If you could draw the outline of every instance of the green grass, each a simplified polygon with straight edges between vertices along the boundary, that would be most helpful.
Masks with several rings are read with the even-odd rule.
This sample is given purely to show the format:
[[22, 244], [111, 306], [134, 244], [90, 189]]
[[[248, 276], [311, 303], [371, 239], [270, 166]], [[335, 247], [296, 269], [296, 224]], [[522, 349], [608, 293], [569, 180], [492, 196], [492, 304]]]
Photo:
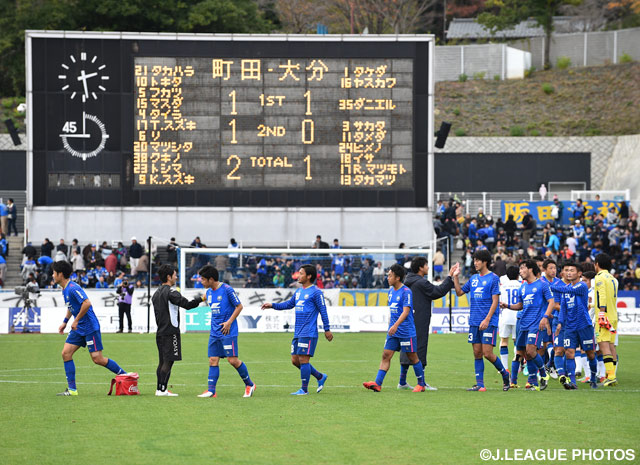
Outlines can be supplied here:
[[[183, 361], [175, 363], [170, 382], [180, 398], [154, 397], [157, 358], [154, 335], [104, 334], [105, 354], [130, 371], [139, 371], [141, 396], [106, 397], [112, 373], [92, 364], [86, 349], [75, 353], [79, 397], [55, 397], [66, 385], [60, 354], [64, 338], [56, 335], [0, 335], [0, 377], [2, 464], [117, 463], [146, 464], [298, 464], [302, 463], [367, 464], [427, 463], [432, 464], [478, 464], [481, 449], [634, 448], [638, 457], [640, 402], [640, 337], [620, 337], [619, 387], [592, 391], [582, 385], [578, 391], [564, 391], [556, 381], [545, 392], [501, 391], [501, 379], [490, 364], [485, 364], [486, 393], [465, 392], [474, 382], [472, 353], [464, 335], [433, 335], [430, 341], [427, 381], [440, 391], [416, 394], [395, 389], [399, 370], [395, 357], [381, 393], [363, 390], [361, 382], [375, 378], [384, 340], [384, 334], [336, 334], [333, 342], [320, 341], [312, 364], [329, 375], [325, 391], [316, 395], [314, 379], [310, 395], [301, 398], [288, 395], [299, 387], [299, 372], [289, 363], [290, 334], [241, 334], [240, 353], [258, 387], [253, 399], [242, 399], [243, 385], [234, 369], [222, 362], [217, 400], [196, 398], [205, 388], [208, 369], [206, 356], [207, 334], [183, 335]], [[602, 425], [602, 410], [606, 412], [606, 425]], [[416, 381], [410, 370], [409, 382]]]

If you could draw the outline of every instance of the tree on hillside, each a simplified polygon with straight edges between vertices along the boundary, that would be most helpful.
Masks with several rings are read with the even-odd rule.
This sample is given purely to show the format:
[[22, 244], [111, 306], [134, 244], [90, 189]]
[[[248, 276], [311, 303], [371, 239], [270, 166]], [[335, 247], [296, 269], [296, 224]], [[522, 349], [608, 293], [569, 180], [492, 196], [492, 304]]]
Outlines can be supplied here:
[[475, 18], [479, 13], [483, 11], [486, 1], [487, 0], [449, 0], [447, 3], [447, 9], [446, 13], [448, 18]]
[[546, 38], [545, 42], [544, 57], [545, 68], [550, 68], [549, 54], [551, 38], [554, 28], [553, 17], [561, 13], [561, 9], [569, 5], [579, 5], [583, 0], [529, 0], [525, 2], [520, 0], [487, 0], [485, 6], [488, 11], [481, 13], [478, 17], [478, 22], [488, 28], [493, 34], [499, 30], [511, 29], [521, 22], [529, 18], [533, 18], [539, 26], [543, 28]]
[[617, 28], [627, 28], [640, 26], [640, 0], [616, 0], [614, 1], [608, 1], [606, 7], [607, 13], [611, 15], [611, 20], [615, 22]]

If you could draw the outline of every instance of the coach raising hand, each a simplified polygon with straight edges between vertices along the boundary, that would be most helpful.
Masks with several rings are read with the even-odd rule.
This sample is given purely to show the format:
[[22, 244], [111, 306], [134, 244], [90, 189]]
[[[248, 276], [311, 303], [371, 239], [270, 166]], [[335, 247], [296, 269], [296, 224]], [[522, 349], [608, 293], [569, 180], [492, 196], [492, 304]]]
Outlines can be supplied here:
[[[430, 321], [432, 312], [432, 301], [443, 297], [453, 288], [454, 284], [451, 277], [459, 273], [459, 264], [457, 263], [449, 270], [449, 274], [439, 286], [435, 286], [424, 277], [428, 274], [429, 266], [427, 259], [419, 256], [414, 258], [411, 263], [411, 270], [407, 275], [404, 281], [404, 285], [410, 288], [413, 295], [414, 320], [417, 336], [417, 355], [422, 364], [425, 371], [425, 382], [426, 380], [427, 354]], [[410, 361], [403, 351], [400, 355], [401, 371], [398, 389], [413, 389], [405, 382]], [[426, 383], [426, 390], [438, 390]]]
[[157, 387], [156, 396], [179, 396], [167, 390], [168, 382], [174, 361], [181, 361], [180, 319], [179, 308], [192, 309], [198, 306], [203, 300], [202, 296], [198, 296], [190, 301], [185, 298], [176, 290], [171, 288], [177, 283], [177, 275], [175, 266], [165, 264], [160, 267], [158, 272], [162, 285], [154, 294], [152, 298], [157, 327], [156, 341], [159, 354], [159, 364], [157, 370]]

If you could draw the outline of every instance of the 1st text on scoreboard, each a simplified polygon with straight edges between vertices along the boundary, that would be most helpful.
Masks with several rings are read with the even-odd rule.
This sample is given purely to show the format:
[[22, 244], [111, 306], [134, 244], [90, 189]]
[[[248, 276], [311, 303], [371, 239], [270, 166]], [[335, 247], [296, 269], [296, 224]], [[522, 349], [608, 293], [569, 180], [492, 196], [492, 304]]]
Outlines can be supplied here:
[[133, 164], [136, 188], [179, 186], [194, 189], [289, 189], [306, 188], [329, 189], [404, 189], [413, 187], [413, 59], [377, 59], [197, 58], [135, 57], [135, 120]]

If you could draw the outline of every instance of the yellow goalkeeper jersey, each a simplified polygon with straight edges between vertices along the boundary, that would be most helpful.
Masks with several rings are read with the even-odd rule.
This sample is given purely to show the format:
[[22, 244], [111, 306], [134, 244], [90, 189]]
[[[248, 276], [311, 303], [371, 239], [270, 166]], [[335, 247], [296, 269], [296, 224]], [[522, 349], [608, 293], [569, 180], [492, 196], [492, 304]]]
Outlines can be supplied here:
[[607, 318], [611, 321], [617, 321], [617, 302], [618, 282], [607, 270], [602, 270], [595, 276], [595, 307], [596, 315], [600, 311], [600, 307], [606, 307]]

